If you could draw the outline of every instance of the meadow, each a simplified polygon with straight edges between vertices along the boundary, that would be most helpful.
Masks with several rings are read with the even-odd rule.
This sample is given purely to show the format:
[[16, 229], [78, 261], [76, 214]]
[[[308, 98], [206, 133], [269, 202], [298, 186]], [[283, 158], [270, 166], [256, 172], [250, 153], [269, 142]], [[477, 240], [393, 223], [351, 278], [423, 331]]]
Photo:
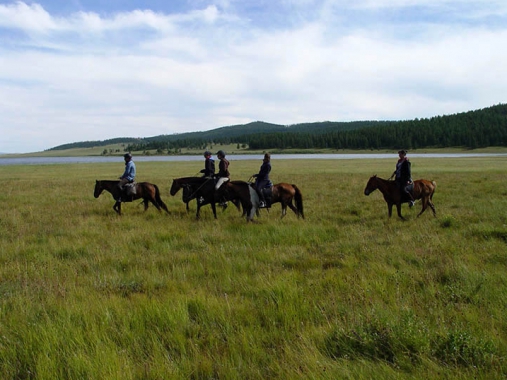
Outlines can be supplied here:
[[[173, 198], [168, 193], [173, 178], [194, 175], [203, 166], [198, 162], [137, 162], [138, 180], [158, 184], [171, 215], [160, 213], [152, 206], [145, 213], [138, 202], [124, 204], [121, 218], [112, 210], [113, 200], [107, 192], [97, 199], [93, 197], [95, 179], [115, 179], [122, 173], [124, 163], [82, 164], [34, 166], [0, 166], [2, 185], [0, 201], [0, 379], [470, 379], [505, 379], [507, 375], [507, 169], [505, 157], [437, 159], [419, 158], [411, 160], [414, 179], [423, 178], [438, 182], [434, 200], [437, 218], [428, 210], [418, 219], [419, 203], [412, 209], [402, 206], [406, 222], [387, 216], [387, 207], [379, 191], [367, 197], [362, 192], [371, 174], [387, 179], [395, 168], [393, 160], [273, 160], [272, 181], [296, 183], [304, 195], [305, 220], [298, 219], [291, 211], [281, 220], [279, 203], [261, 213], [257, 224], [247, 223], [233, 207], [218, 212], [218, 220], [214, 220], [209, 205], [201, 209], [201, 220], [195, 220], [195, 202], [187, 215], [179, 193]], [[232, 179], [246, 180], [257, 171], [262, 161], [236, 161], [230, 156]]]

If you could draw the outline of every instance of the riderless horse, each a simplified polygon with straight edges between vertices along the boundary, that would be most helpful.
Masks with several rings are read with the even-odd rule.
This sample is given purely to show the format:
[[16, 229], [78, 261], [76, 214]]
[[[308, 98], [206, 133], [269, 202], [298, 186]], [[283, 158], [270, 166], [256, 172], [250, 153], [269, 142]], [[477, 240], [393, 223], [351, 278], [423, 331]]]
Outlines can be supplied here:
[[[401, 213], [401, 204], [410, 202], [412, 199], [401, 193], [395, 181], [388, 180], [380, 178], [375, 175], [369, 178], [363, 194], [367, 195], [367, 196], [377, 189], [382, 193], [387, 204], [389, 217], [392, 217], [392, 209], [393, 205], [396, 205], [398, 215], [401, 219], [405, 220]], [[432, 200], [436, 187], [436, 182], [423, 179], [413, 181], [413, 188], [412, 195], [415, 200], [421, 199], [422, 205], [422, 209], [417, 216], [418, 217], [426, 210], [428, 206], [432, 209], [434, 215], [436, 218], [436, 211]]]
[[144, 206], [144, 210], [147, 211], [150, 201], [160, 212], [162, 209], [169, 214], [169, 211], [166, 205], [162, 200], [160, 196], [160, 192], [158, 186], [147, 182], [143, 182], [134, 184], [135, 188], [135, 194], [129, 196], [124, 194], [118, 185], [120, 181], [116, 180], [96, 180], [96, 183], [94, 191], [94, 197], [98, 198], [104, 190], [110, 192], [115, 202], [113, 209], [121, 216], [121, 202], [131, 202], [138, 199], [143, 199]]

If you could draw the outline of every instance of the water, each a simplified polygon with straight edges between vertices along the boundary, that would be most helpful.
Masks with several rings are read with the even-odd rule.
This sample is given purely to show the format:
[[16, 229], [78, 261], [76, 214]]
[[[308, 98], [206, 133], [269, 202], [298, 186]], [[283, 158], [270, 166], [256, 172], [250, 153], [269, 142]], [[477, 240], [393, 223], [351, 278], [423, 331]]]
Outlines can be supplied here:
[[[83, 157], [14, 157], [12, 158], [0, 157], [0, 166], [11, 165], [38, 165], [61, 164], [98, 163], [114, 163], [123, 162], [123, 157], [119, 156], [85, 156]], [[374, 153], [370, 154], [279, 154], [281, 155], [271, 154], [272, 160], [323, 159], [337, 160], [356, 159], [398, 159], [398, 154], [377, 154]], [[424, 157], [427, 158], [450, 158], [473, 157], [507, 157], [507, 153], [425, 153], [423, 154], [411, 154], [410, 158]], [[203, 161], [202, 155], [188, 156], [135, 156], [134, 160], [140, 162], [167, 162], [190, 161]], [[244, 155], [233, 155], [227, 156], [231, 161], [252, 160], [262, 160], [264, 154], [246, 154]]]

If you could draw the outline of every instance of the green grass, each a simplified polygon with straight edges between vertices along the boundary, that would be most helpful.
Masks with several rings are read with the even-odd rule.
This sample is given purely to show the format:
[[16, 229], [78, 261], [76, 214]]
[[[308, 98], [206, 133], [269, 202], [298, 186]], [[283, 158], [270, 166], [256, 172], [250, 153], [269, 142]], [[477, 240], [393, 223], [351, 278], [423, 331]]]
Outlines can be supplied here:
[[[93, 199], [94, 179], [115, 179], [123, 169], [122, 163], [89, 165], [1, 166], [0, 223], [0, 379], [159, 379], [163, 378], [224, 379], [306, 378], [311, 379], [504, 379], [507, 375], [507, 279], [507, 191], [505, 185], [505, 158], [423, 159], [413, 159], [413, 176], [437, 181], [434, 200], [439, 218], [434, 218], [429, 210], [416, 220], [420, 205], [402, 210], [408, 221], [387, 218], [387, 207], [378, 191], [366, 198], [362, 193], [370, 174], [388, 178], [395, 164], [389, 160], [273, 160], [272, 181], [296, 183], [304, 195], [306, 220], [298, 220], [292, 212], [280, 221], [280, 206], [275, 204], [269, 214], [263, 210], [257, 224], [247, 224], [231, 206], [214, 220], [209, 205], [201, 209], [201, 221], [194, 220], [195, 202], [187, 215], [180, 193], [171, 198], [168, 193], [173, 178], [190, 175], [200, 170], [200, 162], [165, 163], [137, 162], [138, 180], [157, 183], [172, 215], [164, 215], [152, 207], [145, 213], [137, 202], [123, 205], [123, 217], [115, 215], [109, 193]], [[260, 161], [235, 161], [231, 158], [232, 179], [247, 179], [260, 168]]]

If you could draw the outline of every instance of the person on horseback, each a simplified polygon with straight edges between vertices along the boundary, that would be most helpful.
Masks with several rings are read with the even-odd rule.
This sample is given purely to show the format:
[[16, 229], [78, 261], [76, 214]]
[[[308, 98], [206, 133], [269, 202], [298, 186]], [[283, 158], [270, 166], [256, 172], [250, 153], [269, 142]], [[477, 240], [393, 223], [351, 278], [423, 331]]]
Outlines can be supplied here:
[[117, 202], [121, 202], [121, 196], [124, 192], [124, 185], [135, 182], [136, 171], [136, 167], [132, 157], [131, 153], [124, 154], [125, 165], [125, 169], [123, 174], [119, 177], [120, 181], [119, 180], [118, 186], [120, 190], [120, 196]]
[[229, 166], [229, 161], [225, 157], [227, 156], [223, 150], [219, 150], [216, 154], [217, 158], [220, 160], [219, 165], [219, 171], [215, 176], [217, 180], [215, 185], [215, 189], [217, 197], [220, 202], [220, 206], [227, 208], [227, 202], [223, 196], [223, 195], [219, 190], [223, 183], [229, 181], [230, 177]]
[[258, 174], [254, 174], [253, 176], [255, 179], [255, 187], [260, 200], [259, 208], [263, 208], [270, 207], [269, 201], [267, 203], [263, 191], [263, 189], [268, 186], [271, 182], [269, 178], [269, 174], [271, 170], [270, 157], [270, 153], [265, 153], [263, 160], [263, 162], [261, 166]]
[[413, 186], [413, 182], [411, 176], [411, 164], [406, 156], [407, 152], [406, 150], [398, 150], [399, 159], [396, 165], [396, 169], [393, 173], [391, 177], [395, 176], [395, 181], [401, 194], [406, 194], [410, 197], [410, 202], [409, 207], [412, 207], [414, 204], [414, 199], [411, 193], [411, 190]]
[[211, 157], [211, 152], [207, 151], [204, 152], [205, 162], [205, 168], [200, 171], [200, 173], [203, 173], [203, 177], [206, 178], [211, 178], [214, 176], [215, 172], [215, 165], [214, 161]]

